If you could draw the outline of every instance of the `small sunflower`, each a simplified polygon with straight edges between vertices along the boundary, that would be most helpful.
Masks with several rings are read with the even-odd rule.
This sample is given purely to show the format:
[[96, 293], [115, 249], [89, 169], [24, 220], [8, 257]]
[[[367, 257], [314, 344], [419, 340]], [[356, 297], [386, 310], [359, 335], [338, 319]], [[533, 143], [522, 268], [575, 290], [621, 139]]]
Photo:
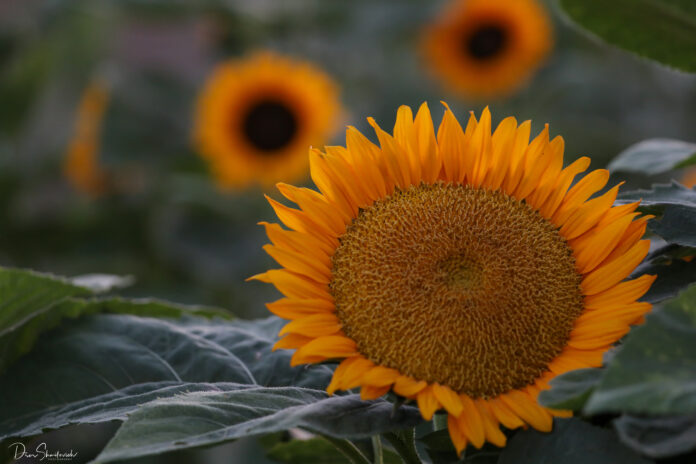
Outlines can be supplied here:
[[282, 330], [276, 348], [295, 349], [292, 365], [341, 359], [327, 392], [360, 387], [363, 399], [374, 399], [390, 391], [416, 402], [427, 421], [440, 408], [446, 409], [452, 441], [460, 452], [469, 442], [479, 448], [486, 440], [501, 447], [507, 440], [499, 425], [512, 429], [528, 424], [539, 430], [550, 431], [553, 415], [570, 415], [568, 411], [552, 411], [537, 404], [537, 396], [553, 377], [573, 369], [601, 366], [603, 354], [651, 309], [651, 304], [637, 301], [651, 286], [653, 275], [623, 281], [648, 253], [649, 241], [641, 240], [648, 216], [638, 217], [637, 203], [612, 207], [619, 185], [591, 199], [609, 180], [608, 170], [594, 170], [572, 185], [574, 178], [588, 168], [590, 160], [584, 156], [563, 169], [563, 138], [549, 139], [548, 125], [530, 144], [530, 123], [506, 117], [491, 135], [491, 114], [486, 108], [478, 121], [472, 114], [464, 130], [447, 107], [436, 137], [428, 108], [424, 103], [414, 120], [410, 108], [400, 107], [392, 137], [370, 120], [382, 147], [376, 146], [351, 126], [347, 132], [347, 146], [310, 151], [311, 175], [320, 192], [278, 183], [279, 192], [300, 207], [296, 210], [268, 198], [279, 218], [290, 230], [264, 222], [271, 244], [264, 248], [282, 267], [251, 278], [271, 283], [286, 297], [267, 306], [271, 312], [290, 321]]
[[220, 185], [227, 188], [241, 188], [253, 183], [269, 186], [281, 180], [300, 180], [307, 172], [306, 146], [324, 144], [335, 129], [340, 109], [337, 87], [327, 75], [308, 63], [296, 61], [268, 52], [263, 52], [245, 59], [231, 60], [220, 65], [213, 71], [199, 98], [196, 117], [195, 138], [199, 151], [210, 163]]
[[484, 97], [503, 96], [517, 89], [536, 69], [549, 52], [552, 45], [552, 33], [549, 19], [543, 7], [535, 0], [455, 0], [427, 30], [424, 39], [424, 52], [434, 71], [454, 90], [471, 97]]
[[102, 80], [94, 80], [83, 92], [77, 112], [74, 135], [69, 145], [63, 165], [64, 174], [74, 188], [81, 192], [93, 195], [98, 195], [104, 191], [106, 184], [106, 175], [99, 165], [99, 150], [101, 129], [104, 115], [109, 99], [109, 92], [108, 85]]

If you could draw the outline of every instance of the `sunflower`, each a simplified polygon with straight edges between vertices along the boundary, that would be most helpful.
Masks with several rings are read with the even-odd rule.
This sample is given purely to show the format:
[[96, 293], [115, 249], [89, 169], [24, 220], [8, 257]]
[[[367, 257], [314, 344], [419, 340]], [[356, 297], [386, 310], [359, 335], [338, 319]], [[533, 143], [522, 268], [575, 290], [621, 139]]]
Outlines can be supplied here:
[[94, 80], [83, 92], [77, 111], [77, 115], [73, 137], [69, 145], [63, 165], [64, 174], [73, 187], [79, 191], [92, 195], [98, 195], [104, 191], [106, 184], [106, 175], [99, 165], [99, 144], [102, 122], [109, 98], [109, 92], [108, 85], [102, 80]]
[[517, 89], [536, 69], [549, 52], [552, 45], [552, 33], [549, 19], [544, 9], [534, 0], [455, 0], [444, 10], [439, 18], [426, 31], [423, 42], [425, 55], [435, 72], [455, 91], [471, 97], [503, 96]]
[[196, 117], [195, 138], [199, 151], [210, 163], [220, 186], [226, 188], [242, 188], [255, 181], [267, 187], [279, 181], [301, 179], [307, 172], [306, 146], [324, 144], [335, 128], [340, 110], [337, 87], [328, 76], [308, 63], [296, 61], [268, 52], [262, 52], [245, 59], [226, 61], [213, 71], [199, 98]]
[[486, 441], [502, 447], [507, 440], [499, 425], [511, 429], [528, 424], [541, 431], [550, 431], [553, 416], [567, 416], [571, 412], [549, 410], [537, 403], [537, 397], [553, 377], [573, 369], [601, 366], [603, 354], [651, 309], [651, 304], [637, 301], [651, 286], [653, 275], [623, 281], [648, 253], [649, 242], [641, 239], [649, 217], [636, 214], [637, 202], [613, 208], [619, 185], [591, 199], [608, 182], [609, 172], [602, 169], [590, 172], [572, 185], [576, 176], [587, 169], [591, 160], [583, 156], [563, 169], [564, 141], [560, 136], [550, 140], [548, 126], [529, 143], [530, 121], [518, 125], [514, 117], [505, 118], [491, 135], [491, 114], [486, 108], [478, 121], [472, 113], [464, 130], [447, 107], [436, 137], [428, 107], [423, 103], [414, 120], [409, 107], [399, 108], [392, 137], [369, 118], [380, 142], [379, 148], [351, 126], [347, 131], [347, 146], [310, 151], [311, 176], [319, 191], [278, 183], [279, 191], [299, 209], [268, 199], [286, 229], [277, 224], [263, 223], [272, 243], [264, 248], [282, 267], [250, 278], [273, 284], [286, 297], [268, 305], [270, 312], [292, 321], [282, 328], [276, 348], [297, 349], [290, 361], [294, 365], [340, 359], [327, 392], [360, 387], [362, 399], [374, 399], [390, 391], [416, 402], [427, 421], [442, 407], [447, 412], [450, 435], [459, 452], [469, 443], [479, 448]]

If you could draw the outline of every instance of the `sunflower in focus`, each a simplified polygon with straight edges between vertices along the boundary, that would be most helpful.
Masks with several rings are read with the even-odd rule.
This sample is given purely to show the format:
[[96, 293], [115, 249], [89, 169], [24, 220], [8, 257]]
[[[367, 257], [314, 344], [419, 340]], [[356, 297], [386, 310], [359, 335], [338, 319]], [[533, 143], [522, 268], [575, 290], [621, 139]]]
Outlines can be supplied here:
[[572, 185], [575, 178], [589, 167], [590, 159], [583, 157], [563, 168], [564, 141], [560, 136], [550, 140], [548, 126], [530, 142], [530, 123], [507, 118], [491, 133], [491, 115], [487, 108], [478, 120], [472, 115], [464, 129], [447, 107], [436, 136], [428, 107], [423, 104], [414, 119], [409, 107], [400, 107], [392, 137], [371, 119], [380, 147], [349, 126], [346, 146], [310, 150], [310, 174], [319, 191], [278, 183], [281, 194], [299, 206], [299, 210], [268, 199], [284, 226], [263, 222], [271, 243], [264, 248], [282, 267], [251, 278], [274, 284], [285, 297], [267, 306], [272, 313], [289, 320], [274, 348], [295, 349], [292, 365], [340, 359], [327, 392], [360, 387], [362, 399], [374, 399], [390, 391], [416, 402], [427, 421], [442, 407], [447, 412], [449, 433], [459, 452], [469, 443], [480, 448], [486, 440], [501, 447], [507, 441], [499, 425], [512, 429], [526, 425], [549, 432], [553, 416], [567, 416], [571, 412], [550, 410], [538, 404], [537, 397], [552, 378], [570, 370], [602, 365], [602, 355], [651, 309], [651, 304], [637, 301], [649, 288], [655, 277], [647, 275], [624, 281], [648, 253], [649, 242], [642, 239], [649, 216], [639, 217], [636, 203], [613, 207], [619, 185], [593, 197], [608, 182], [609, 172], [602, 169], [590, 172]]
[[336, 86], [326, 74], [307, 63], [296, 61], [268, 52], [263, 52], [245, 59], [231, 60], [220, 65], [214, 70], [199, 97], [195, 125], [195, 140], [201, 155], [209, 161], [220, 186], [224, 188], [242, 188], [255, 182], [267, 187], [281, 180], [298, 180], [307, 174], [306, 148], [311, 145], [320, 145], [326, 142], [336, 127], [341, 109]]
[[64, 174], [73, 187], [78, 191], [92, 195], [97, 195], [103, 192], [106, 186], [106, 175], [99, 165], [99, 151], [102, 122], [109, 98], [109, 92], [108, 85], [102, 80], [95, 80], [83, 92], [77, 111], [74, 134], [67, 151], [63, 166]]
[[423, 42], [425, 55], [433, 70], [453, 90], [470, 97], [487, 97], [504, 96], [516, 90], [529, 78], [548, 54], [552, 46], [552, 33], [549, 19], [543, 7], [535, 0], [454, 0], [426, 31]]

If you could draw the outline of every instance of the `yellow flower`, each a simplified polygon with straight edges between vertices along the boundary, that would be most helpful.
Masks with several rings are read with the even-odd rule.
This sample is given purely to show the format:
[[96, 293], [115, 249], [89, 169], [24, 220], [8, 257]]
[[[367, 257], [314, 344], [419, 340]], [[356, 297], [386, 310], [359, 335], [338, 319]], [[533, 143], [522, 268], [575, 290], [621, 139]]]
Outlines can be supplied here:
[[337, 87], [328, 76], [308, 63], [293, 60], [268, 52], [262, 52], [245, 59], [227, 61], [216, 68], [199, 96], [195, 125], [195, 140], [200, 154], [208, 160], [220, 186], [224, 188], [242, 188], [252, 183], [269, 186], [281, 180], [296, 180], [304, 178], [307, 171], [306, 148], [311, 145], [320, 145], [326, 142], [335, 128], [340, 110]]
[[552, 46], [552, 33], [549, 19], [543, 8], [534, 0], [455, 0], [427, 30], [424, 39], [424, 52], [434, 71], [453, 90], [470, 97], [483, 97], [504, 96], [516, 90], [527, 80], [549, 53]]
[[299, 206], [298, 210], [268, 199], [280, 219], [290, 230], [264, 222], [271, 244], [264, 248], [282, 267], [251, 278], [274, 284], [286, 297], [267, 306], [271, 312], [290, 321], [282, 330], [276, 348], [295, 349], [292, 365], [341, 359], [327, 391], [360, 387], [363, 399], [374, 399], [390, 391], [417, 402], [424, 418], [429, 420], [440, 407], [446, 409], [451, 437], [458, 451], [470, 443], [478, 448], [486, 441], [502, 447], [506, 440], [499, 425], [512, 429], [528, 424], [539, 430], [550, 431], [553, 415], [569, 415], [568, 411], [551, 411], [537, 404], [537, 395], [556, 376], [572, 369], [601, 366], [603, 354], [651, 309], [651, 304], [637, 301], [651, 286], [653, 275], [623, 281], [648, 253], [649, 241], [642, 240], [648, 216], [638, 218], [637, 203], [613, 207], [619, 185], [591, 199], [608, 182], [609, 172], [602, 169], [590, 172], [572, 186], [574, 178], [588, 168], [590, 160], [584, 156], [563, 168], [564, 141], [560, 136], [550, 140], [548, 126], [530, 143], [530, 121], [518, 125], [513, 117], [505, 118], [491, 135], [491, 114], [486, 108], [478, 121], [472, 114], [464, 130], [447, 107], [436, 137], [428, 107], [423, 103], [414, 121], [410, 107], [400, 107], [392, 137], [370, 119], [382, 147], [376, 146], [351, 126], [347, 132], [347, 146], [310, 151], [311, 175], [320, 192], [278, 183], [279, 192]]
[[88, 194], [97, 195], [103, 192], [106, 186], [106, 175], [99, 165], [99, 142], [103, 118], [109, 99], [109, 92], [107, 84], [101, 80], [95, 80], [84, 91], [78, 108], [74, 135], [69, 145], [63, 165], [64, 174], [75, 189]]

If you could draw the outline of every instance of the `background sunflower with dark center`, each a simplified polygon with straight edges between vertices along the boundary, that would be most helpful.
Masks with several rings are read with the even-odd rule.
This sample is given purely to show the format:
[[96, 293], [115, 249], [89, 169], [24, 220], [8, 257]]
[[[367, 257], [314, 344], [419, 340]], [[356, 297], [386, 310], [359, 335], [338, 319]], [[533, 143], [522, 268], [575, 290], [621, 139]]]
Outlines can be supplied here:
[[278, 181], [303, 179], [307, 171], [307, 148], [327, 141], [335, 128], [341, 111], [337, 87], [327, 75], [309, 63], [290, 59], [271, 52], [261, 52], [247, 58], [231, 60], [220, 65], [214, 70], [200, 95], [196, 115], [195, 140], [200, 154], [210, 162], [213, 173], [219, 185], [224, 188], [242, 188], [255, 183], [267, 187]]
[[456, 0], [447, 6], [427, 29], [423, 41], [424, 53], [433, 73], [454, 91], [473, 98], [501, 97], [512, 93], [524, 84], [537, 69], [551, 50], [553, 41], [550, 21], [543, 7], [534, 0]]

